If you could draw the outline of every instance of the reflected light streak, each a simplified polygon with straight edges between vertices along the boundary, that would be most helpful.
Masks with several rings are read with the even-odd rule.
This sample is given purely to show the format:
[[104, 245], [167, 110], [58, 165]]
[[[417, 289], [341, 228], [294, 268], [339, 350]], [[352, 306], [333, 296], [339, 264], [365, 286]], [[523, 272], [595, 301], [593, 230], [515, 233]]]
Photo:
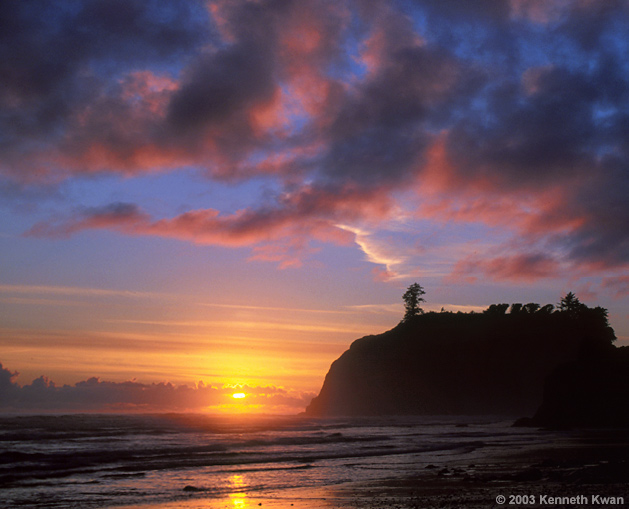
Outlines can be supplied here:
[[237, 474], [229, 477], [228, 481], [233, 492], [228, 495], [233, 504], [234, 508], [243, 508], [247, 507], [247, 496], [244, 492], [247, 486], [247, 484], [244, 479], [242, 475], [237, 475]]

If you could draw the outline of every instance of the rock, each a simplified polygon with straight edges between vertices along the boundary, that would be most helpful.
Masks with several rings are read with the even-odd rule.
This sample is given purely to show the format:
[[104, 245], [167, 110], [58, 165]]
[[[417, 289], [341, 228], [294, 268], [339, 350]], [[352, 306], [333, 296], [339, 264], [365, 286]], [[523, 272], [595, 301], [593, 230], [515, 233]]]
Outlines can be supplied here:
[[536, 426], [559, 428], [582, 427], [629, 427], [629, 347], [620, 347], [592, 353], [581, 356], [578, 360], [559, 367], [546, 379], [543, 402], [531, 421]]
[[607, 348], [615, 336], [603, 313], [587, 308], [587, 312], [575, 317], [564, 312], [550, 313], [483, 314], [477, 313], [428, 313], [417, 316], [380, 335], [364, 337], [355, 341], [330, 367], [321, 390], [306, 409], [306, 414], [312, 416], [399, 415], [533, 415], [542, 400], [545, 378], [559, 365], [575, 361], [586, 342]]
[[512, 427], [534, 427], [536, 426], [535, 422], [532, 418], [528, 417], [523, 417], [518, 419], [513, 423]]

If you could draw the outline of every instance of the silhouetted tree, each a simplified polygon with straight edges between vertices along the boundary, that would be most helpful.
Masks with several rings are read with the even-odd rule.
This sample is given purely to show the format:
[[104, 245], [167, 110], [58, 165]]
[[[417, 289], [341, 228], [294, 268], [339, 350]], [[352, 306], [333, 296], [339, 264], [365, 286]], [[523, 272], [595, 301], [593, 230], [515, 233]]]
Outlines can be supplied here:
[[500, 315], [505, 315], [508, 308], [509, 308], [509, 304], [503, 303], [499, 304], [493, 304], [488, 307], [484, 312], [484, 314], [493, 315], [491, 316]]
[[537, 311], [537, 313], [542, 314], [551, 314], [553, 311], [555, 307], [553, 304], [546, 304]]
[[605, 326], [609, 326], [609, 323], [608, 318], [609, 314], [607, 309], [600, 306], [597, 306], [591, 310], [594, 315], [598, 316], [601, 321], [601, 322], [605, 324]]
[[533, 314], [537, 312], [540, 308], [540, 305], [537, 303], [528, 303], [523, 306], [523, 308], [526, 313]]
[[510, 314], [515, 315], [521, 313], [523, 305], [520, 303], [515, 303], [511, 305]]
[[566, 313], [573, 318], [579, 316], [587, 307], [579, 301], [578, 297], [572, 292], [568, 292], [565, 297], [563, 297], [558, 305], [558, 311]]
[[419, 314], [425, 313], [419, 304], [426, 301], [422, 296], [425, 294], [423, 287], [417, 283], [414, 283], [409, 286], [406, 292], [404, 293], [403, 298], [405, 305], [405, 313], [403, 321], [405, 321]]
[[569, 309], [574, 308], [580, 304], [579, 300], [573, 292], [568, 292], [561, 300], [558, 305], [558, 309], [561, 311], [565, 311]]

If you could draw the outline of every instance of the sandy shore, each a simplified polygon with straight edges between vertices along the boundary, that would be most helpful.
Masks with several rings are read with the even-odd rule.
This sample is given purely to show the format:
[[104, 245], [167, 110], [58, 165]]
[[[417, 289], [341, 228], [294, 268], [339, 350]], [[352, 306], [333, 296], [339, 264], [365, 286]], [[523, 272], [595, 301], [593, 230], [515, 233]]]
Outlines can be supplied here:
[[384, 480], [377, 486], [340, 486], [334, 490], [336, 501], [324, 507], [369, 508], [446, 508], [465, 507], [476, 508], [505, 507], [629, 507], [629, 430], [619, 430], [612, 432], [586, 432], [572, 440], [540, 448], [506, 454], [488, 455], [471, 465], [461, 461], [428, 466], [414, 478], [395, 480]]
[[132, 509], [208, 509], [268, 507], [274, 509], [302, 508], [325, 509], [341, 508], [370, 509], [399, 508], [438, 508], [559, 507], [563, 508], [610, 507], [629, 507], [629, 433], [626, 429], [609, 432], [591, 431], [579, 434], [568, 440], [543, 447], [505, 453], [503, 448], [496, 455], [490, 452], [470, 463], [464, 460], [449, 460], [424, 466], [414, 476], [407, 478], [390, 478], [364, 484], [350, 482], [329, 487], [316, 489], [296, 488], [274, 492], [239, 493], [222, 498], [206, 498], [200, 493], [191, 493], [175, 502], [137, 506]]

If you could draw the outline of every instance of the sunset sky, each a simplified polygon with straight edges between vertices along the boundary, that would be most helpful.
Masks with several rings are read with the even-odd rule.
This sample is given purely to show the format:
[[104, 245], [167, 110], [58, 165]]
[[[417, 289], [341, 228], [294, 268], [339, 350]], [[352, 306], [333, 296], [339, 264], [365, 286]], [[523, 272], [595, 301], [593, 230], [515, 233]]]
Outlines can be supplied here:
[[402, 293], [415, 280], [426, 289], [426, 310], [482, 310], [494, 302], [554, 303], [571, 290], [587, 305], [608, 307], [620, 346], [629, 342], [629, 0], [172, 0], [23, 0], [0, 3], [0, 397], [26, 410], [164, 410], [300, 412], [319, 389], [329, 366], [356, 338], [389, 330], [403, 317]]

